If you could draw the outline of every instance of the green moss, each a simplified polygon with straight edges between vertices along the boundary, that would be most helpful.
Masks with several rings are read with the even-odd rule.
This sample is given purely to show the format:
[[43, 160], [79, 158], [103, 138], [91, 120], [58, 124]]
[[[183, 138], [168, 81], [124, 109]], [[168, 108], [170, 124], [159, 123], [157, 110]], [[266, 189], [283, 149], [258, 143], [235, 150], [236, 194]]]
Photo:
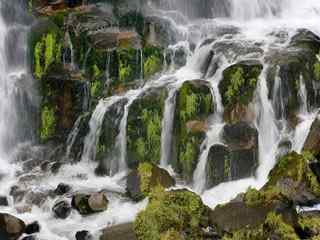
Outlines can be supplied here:
[[183, 178], [187, 180], [191, 180], [193, 172], [196, 166], [198, 159], [200, 150], [200, 146], [205, 136], [204, 132], [193, 132], [188, 130], [186, 126], [188, 122], [197, 120], [201, 121], [205, 121], [208, 116], [213, 112], [213, 105], [212, 96], [209, 87], [190, 82], [186, 82], [180, 89], [177, 95], [176, 108], [174, 124], [174, 132], [176, 143], [177, 161], [173, 162], [173, 166], [178, 173], [182, 174]]
[[320, 217], [318, 216], [300, 216], [298, 220], [299, 226], [303, 229], [301, 230], [311, 232], [317, 235], [319, 234], [320, 236]]
[[142, 193], [146, 196], [149, 194], [150, 190], [150, 182], [152, 175], [152, 171], [153, 167], [151, 164], [147, 163], [143, 163], [139, 165], [138, 169], [140, 180], [140, 184]]
[[194, 193], [184, 190], [165, 192], [161, 187], [155, 188], [150, 197], [150, 201], [146, 209], [138, 214], [134, 224], [134, 229], [138, 240], [154, 240], [167, 239], [163, 236], [177, 236], [179, 232], [184, 232], [186, 237], [185, 239], [199, 239], [199, 228], [202, 215], [203, 216], [205, 209], [199, 196]]
[[266, 232], [270, 232], [277, 235], [280, 239], [293, 240], [299, 240], [299, 238], [296, 234], [292, 226], [284, 222], [282, 216], [277, 214], [273, 212], [272, 212], [268, 214], [264, 225], [264, 231]]
[[54, 134], [56, 126], [55, 114], [55, 110], [52, 108], [47, 107], [49, 106], [44, 106], [41, 113], [41, 134], [40, 136], [42, 140], [46, 140], [52, 136]]
[[314, 73], [316, 80], [318, 80], [319, 82], [320, 78], [320, 62], [316, 62], [315, 64], [314, 62]]
[[219, 87], [222, 97], [223, 104], [226, 106], [231, 106], [236, 103], [240, 103], [246, 105], [252, 100], [254, 92], [256, 88], [257, 82], [262, 69], [262, 65], [254, 65], [236, 64], [226, 69], [223, 73], [223, 79], [220, 84]]
[[144, 78], [146, 78], [146, 79], [150, 77], [154, 74], [158, 72], [162, 69], [162, 66], [161, 59], [160, 59], [155, 56], [150, 56], [144, 63]]
[[158, 164], [160, 160], [161, 150], [161, 141], [162, 123], [162, 119], [164, 108], [164, 103], [166, 96], [166, 90], [160, 90], [159, 94], [155, 93], [136, 100], [131, 106], [129, 112], [128, 122], [127, 129], [127, 137], [128, 151], [135, 155], [139, 162], [148, 162]]
[[161, 236], [160, 240], [184, 240], [184, 237], [178, 232], [172, 229], [169, 230], [163, 234]]

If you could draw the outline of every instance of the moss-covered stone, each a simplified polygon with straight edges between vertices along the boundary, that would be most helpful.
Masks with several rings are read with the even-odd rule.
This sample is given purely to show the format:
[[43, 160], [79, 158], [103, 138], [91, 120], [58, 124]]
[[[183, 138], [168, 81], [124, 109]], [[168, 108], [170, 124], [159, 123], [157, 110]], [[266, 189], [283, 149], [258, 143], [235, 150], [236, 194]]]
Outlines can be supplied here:
[[219, 87], [222, 97], [222, 101], [225, 107], [231, 107], [237, 103], [240, 103], [244, 105], [248, 105], [252, 100], [257, 84], [259, 75], [260, 75], [262, 69], [262, 65], [258, 63], [245, 62], [243, 63], [239, 63], [231, 66], [224, 70], [223, 75], [223, 79], [219, 85]]
[[188, 81], [183, 84], [176, 96], [176, 106], [174, 124], [174, 141], [175, 145], [173, 148], [173, 156], [172, 160], [173, 166], [177, 172], [181, 174], [183, 178], [189, 181], [191, 180], [193, 172], [196, 166], [200, 151], [200, 146], [205, 137], [205, 132], [191, 131], [187, 126], [188, 122], [197, 120], [201, 121], [205, 121], [212, 112], [213, 114], [213, 101], [210, 89], [207, 85], [198, 81]]
[[164, 102], [167, 94], [165, 89], [152, 89], [151, 91], [134, 101], [129, 110], [127, 130], [127, 146], [129, 157], [128, 161], [130, 166], [137, 165], [136, 162], [150, 162], [155, 164], [159, 163], [161, 155], [161, 143], [162, 121], [164, 106]]
[[139, 201], [148, 196], [149, 196], [153, 188], [159, 185], [162, 187], [167, 188], [172, 187], [175, 183], [174, 177], [171, 177], [167, 171], [147, 162], [139, 164], [138, 168], [134, 170], [128, 175], [127, 180], [127, 192], [129, 196], [135, 201]]
[[317, 239], [315, 238], [320, 237], [320, 216], [316, 214], [308, 214], [308, 213], [301, 216], [299, 216], [298, 223], [302, 230], [310, 236], [308, 237], [312, 237], [312, 239]]
[[[159, 187], [154, 189], [150, 197], [150, 201], [146, 209], [138, 214], [134, 224], [134, 227], [136, 235], [139, 240], [151, 240], [170, 239], [174, 236], [179, 236], [179, 233], [183, 233], [184, 239], [201, 239], [200, 229], [202, 219], [206, 212], [206, 209], [202, 202], [200, 197], [193, 193], [186, 190], [181, 190], [165, 192], [162, 188]], [[167, 237], [171, 236], [171, 238]]]
[[306, 152], [299, 154], [295, 152], [291, 152], [280, 159], [279, 161], [269, 175], [269, 180], [266, 186], [275, 186], [283, 179], [291, 179], [294, 183], [293, 189], [287, 189], [288, 191], [282, 193], [289, 196], [296, 193], [301, 185], [305, 185], [305, 187], [308, 191], [316, 196], [320, 196], [320, 185], [317, 179], [317, 177], [309, 167], [309, 161], [313, 160], [313, 155], [308, 152]]

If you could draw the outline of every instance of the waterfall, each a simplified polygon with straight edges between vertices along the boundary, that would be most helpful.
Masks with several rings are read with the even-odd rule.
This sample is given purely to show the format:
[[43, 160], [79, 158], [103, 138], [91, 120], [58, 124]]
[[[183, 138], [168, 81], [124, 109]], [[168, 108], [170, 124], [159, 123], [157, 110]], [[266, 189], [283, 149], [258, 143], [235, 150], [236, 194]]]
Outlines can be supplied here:
[[175, 90], [174, 88], [169, 90], [168, 96], [166, 100], [165, 99], [165, 104], [164, 113], [162, 121], [161, 145], [161, 155], [160, 166], [164, 168], [168, 166], [170, 159], [171, 148], [172, 144], [172, 140], [173, 128], [175, 111], [176, 101], [176, 88]]
[[109, 51], [108, 49], [107, 54], [106, 62], [105, 73], [105, 77], [106, 79], [105, 84], [107, 92], [109, 89], [109, 87], [111, 83], [112, 78], [111, 80], [110, 75], [110, 69], [111, 59], [112, 51]]
[[80, 116], [76, 121], [72, 129], [67, 138], [66, 143], [67, 148], [66, 149], [65, 159], [68, 160], [70, 156], [71, 150], [74, 144], [80, 130], [80, 126], [82, 118], [82, 116]]

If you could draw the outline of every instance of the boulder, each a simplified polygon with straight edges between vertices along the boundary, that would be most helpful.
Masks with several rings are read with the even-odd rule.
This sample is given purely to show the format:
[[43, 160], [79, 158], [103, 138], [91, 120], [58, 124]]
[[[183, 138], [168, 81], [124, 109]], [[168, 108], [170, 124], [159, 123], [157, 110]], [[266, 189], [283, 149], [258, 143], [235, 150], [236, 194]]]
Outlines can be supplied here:
[[40, 232], [41, 227], [40, 226], [38, 222], [36, 221], [34, 222], [33, 222], [27, 225], [25, 229], [25, 233], [28, 234], [33, 234], [39, 232]]
[[303, 150], [305, 151], [309, 151], [315, 154], [316, 155], [320, 153], [320, 122], [319, 117], [317, 117], [312, 124], [307, 138], [304, 144]]
[[224, 126], [222, 137], [224, 142], [230, 151], [229, 160], [229, 166], [224, 166], [226, 167], [225, 172], [229, 172], [230, 179], [234, 180], [251, 176], [254, 174], [259, 162], [258, 157], [258, 132], [256, 128], [247, 123], [243, 122], [239, 122], [235, 124], [228, 124]]
[[63, 219], [66, 219], [71, 213], [71, 208], [70, 204], [66, 201], [59, 201], [54, 205], [52, 209], [54, 213], [55, 217]]
[[8, 206], [9, 205], [7, 197], [3, 196], [0, 196], [0, 206]]
[[26, 225], [25, 224], [23, 221], [11, 215], [4, 213], [0, 213], [0, 237], [1, 239], [16, 240], [24, 233]]
[[102, 230], [102, 235], [100, 236], [100, 240], [107, 240], [111, 239], [124, 240], [135, 240], [137, 239], [133, 228], [133, 224], [131, 223], [124, 223], [126, 224], [122, 224], [108, 227]]
[[98, 212], [104, 211], [107, 209], [108, 205], [108, 200], [105, 195], [104, 193], [83, 194], [78, 194], [74, 195], [72, 199], [72, 207], [76, 209], [81, 215], [87, 215], [92, 214]]
[[63, 195], [70, 192], [72, 189], [70, 185], [62, 183], [60, 183], [54, 191], [55, 194], [58, 195]]
[[214, 112], [213, 99], [210, 87], [208, 84], [203, 81], [194, 80], [192, 81], [186, 81], [179, 90], [176, 95], [176, 104], [173, 128], [173, 136], [170, 153], [171, 164], [176, 172], [181, 175], [182, 178], [188, 182], [192, 182], [192, 176], [197, 164], [200, 152], [200, 147], [206, 136], [207, 124], [207, 118]]
[[78, 231], [75, 236], [76, 240], [92, 240], [93, 238], [89, 231], [88, 231], [82, 230], [84, 231]]
[[135, 201], [140, 201], [145, 197], [149, 195], [153, 188], [159, 185], [165, 188], [168, 188], [175, 185], [175, 181], [166, 170], [160, 168], [155, 165], [147, 163], [141, 163], [138, 168], [130, 172], [127, 178], [127, 195]]

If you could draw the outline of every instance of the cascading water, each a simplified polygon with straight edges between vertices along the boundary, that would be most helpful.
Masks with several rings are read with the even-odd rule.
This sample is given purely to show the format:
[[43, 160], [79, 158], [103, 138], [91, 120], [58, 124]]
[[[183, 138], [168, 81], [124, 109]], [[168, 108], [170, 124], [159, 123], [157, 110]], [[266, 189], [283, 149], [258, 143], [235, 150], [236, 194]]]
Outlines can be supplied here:
[[[300, 121], [294, 130], [288, 133], [284, 106], [283, 86], [278, 71], [276, 71], [273, 88], [269, 89], [268, 74], [269, 68], [268, 53], [286, 46], [299, 28], [308, 28], [316, 33], [320, 33], [318, 25], [320, 6], [319, 0], [307, 0], [303, 2], [296, 0], [205, 0], [200, 2], [189, 0], [160, 0], [155, 4], [149, 4], [145, 14], [155, 15], [170, 23], [175, 41], [167, 48], [172, 51], [170, 65], [166, 67], [161, 77], [145, 82], [135, 90], [129, 90], [121, 96], [112, 96], [100, 101], [91, 115], [89, 134], [85, 137], [81, 161], [77, 164], [63, 166], [58, 174], [41, 180], [35, 188], [44, 189], [55, 186], [61, 182], [70, 183], [75, 191], [98, 189], [105, 189], [118, 193], [124, 193], [123, 178], [127, 172], [127, 125], [131, 104], [152, 87], [166, 86], [169, 90], [165, 104], [162, 122], [160, 167], [166, 168], [170, 165], [176, 94], [184, 81], [196, 79], [210, 84], [214, 100], [215, 112], [208, 120], [208, 130], [200, 151], [197, 166], [193, 174], [193, 191], [202, 194], [203, 201], [211, 207], [229, 200], [250, 186], [260, 188], [266, 182], [268, 174], [276, 162], [279, 142], [290, 135], [293, 144], [292, 149], [300, 153], [316, 114], [308, 109], [306, 89], [304, 79], [300, 79], [299, 87], [300, 109]], [[211, 189], [206, 189], [206, 169], [210, 148], [216, 144], [222, 144], [221, 135], [225, 123], [223, 119], [224, 109], [219, 86], [224, 70], [234, 63], [253, 59], [263, 64], [263, 70], [260, 74], [253, 102], [255, 119], [252, 123], [259, 132], [259, 166], [254, 176], [234, 181], [224, 182]], [[45, 207], [33, 209], [31, 213], [20, 215], [25, 220], [33, 221], [37, 220], [41, 222], [43, 229], [40, 234], [41, 239], [57, 239], [62, 240], [73, 239], [75, 232], [92, 226], [92, 232], [97, 234], [100, 229], [108, 225], [132, 221], [138, 212], [145, 207], [145, 202], [136, 204], [111, 194], [110, 209], [92, 218], [87, 218], [74, 214], [67, 221], [56, 221], [49, 210], [54, 202], [50, 200]], [[12, 81], [28, 74], [23, 63], [19, 65], [19, 70], [9, 68], [6, 42], [9, 30], [8, 24], [1, 17], [0, 22], [0, 97], [6, 101], [0, 101], [0, 173], [9, 170], [10, 152], [19, 142], [16, 138], [19, 125], [17, 111], [11, 106], [15, 106], [20, 82]], [[106, 112], [115, 104], [123, 99], [127, 100], [119, 126], [115, 147], [119, 149], [119, 156], [111, 160], [111, 176], [97, 177], [93, 172], [97, 145]], [[80, 118], [78, 119], [67, 140], [67, 157], [79, 131]], [[110, 73], [110, 51], [106, 63], [106, 86], [109, 87]], [[141, 63], [140, 79], [143, 80], [143, 50], [136, 53]], [[74, 71], [72, 42], [67, 36], [67, 46], [71, 51], [71, 64]], [[289, 38], [284, 42], [280, 41], [276, 33], [286, 32]], [[88, 58], [91, 51], [91, 46], [84, 57], [83, 70], [85, 72]], [[252, 47], [260, 48], [255, 53], [249, 53], [241, 50]], [[187, 61], [180, 61], [178, 53], [182, 48]], [[200, 19], [201, 15], [209, 19]], [[164, 55], [165, 61], [169, 55]], [[9, 213], [15, 211], [6, 209]]]

